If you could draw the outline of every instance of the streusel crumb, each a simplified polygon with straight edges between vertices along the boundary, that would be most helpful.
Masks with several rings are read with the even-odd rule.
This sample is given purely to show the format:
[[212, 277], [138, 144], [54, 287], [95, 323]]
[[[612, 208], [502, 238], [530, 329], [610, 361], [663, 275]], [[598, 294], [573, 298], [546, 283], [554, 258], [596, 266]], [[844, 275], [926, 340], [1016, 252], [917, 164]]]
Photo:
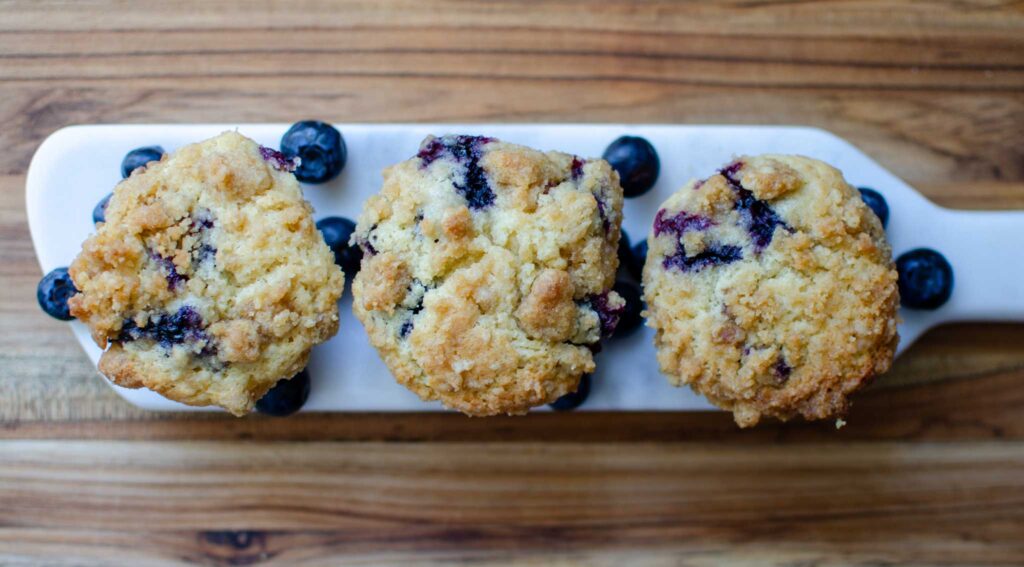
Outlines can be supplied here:
[[364, 248], [364, 261], [353, 285], [355, 312], [396, 379], [425, 400], [436, 400], [470, 415], [518, 414], [575, 390], [582, 374], [594, 371], [593, 351], [602, 335], [613, 327], [624, 302], [611, 289], [615, 275], [623, 196], [616, 173], [601, 159], [584, 160], [562, 152], [542, 152], [484, 137], [447, 136], [425, 140], [417, 156], [384, 170], [384, 188], [366, 203], [353, 240]]
[[754, 426], [766, 415], [784, 420], [800, 415], [808, 419], [825, 419], [845, 414], [850, 394], [891, 366], [897, 342], [897, 275], [881, 223], [837, 170], [819, 161], [799, 156], [763, 155], [742, 157], [708, 179], [690, 182], [665, 201], [654, 220], [643, 277], [649, 327], [655, 328], [659, 365], [674, 385], [686, 384], [715, 404], [732, 411], [739, 426]]
[[72, 313], [90, 327], [95, 342], [105, 350], [99, 364], [100, 371], [119, 386], [149, 388], [173, 400], [192, 405], [218, 405], [239, 416], [251, 410], [255, 402], [279, 380], [292, 377], [306, 365], [311, 348], [335, 334], [338, 326], [337, 304], [345, 280], [313, 222], [312, 211], [292, 173], [290, 160], [233, 131], [187, 146], [135, 172], [117, 186], [107, 208], [106, 220], [86, 242], [69, 270], [80, 292], [69, 301]]

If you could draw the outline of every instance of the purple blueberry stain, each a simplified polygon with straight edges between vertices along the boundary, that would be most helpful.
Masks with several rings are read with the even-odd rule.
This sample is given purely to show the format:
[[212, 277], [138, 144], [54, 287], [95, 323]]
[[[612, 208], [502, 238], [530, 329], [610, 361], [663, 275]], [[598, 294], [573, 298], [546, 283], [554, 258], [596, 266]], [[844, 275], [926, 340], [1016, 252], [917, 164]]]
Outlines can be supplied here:
[[217, 250], [212, 246], [207, 244], [203, 244], [196, 250], [196, 259], [201, 263], [208, 262], [215, 259], [216, 254]]
[[213, 228], [215, 224], [215, 220], [212, 212], [208, 209], [203, 208], [196, 211], [191, 218], [192, 219], [190, 229], [191, 232], [200, 232], [206, 229]]
[[745, 164], [741, 161], [736, 161], [719, 171], [727, 179], [731, 181], [743, 166]]
[[[731, 263], [742, 259], [742, 250], [739, 246], [727, 245], [712, 245], [695, 255], [689, 255], [682, 243], [678, 242], [674, 253], [665, 257], [662, 264], [667, 269], [678, 269], [684, 272], [696, 272], [704, 268]], [[705, 231], [717, 223], [708, 217], [683, 211], [671, 215], [666, 209], [660, 209], [656, 215], [653, 226], [655, 237], [665, 234], [670, 234], [678, 237], [689, 231]]]
[[788, 364], [784, 357], [780, 355], [774, 364], [771, 369], [772, 374], [780, 383], [785, 383], [789, 378], [792, 372], [792, 368]]
[[789, 231], [789, 228], [770, 207], [766, 202], [755, 198], [750, 191], [743, 189], [737, 191], [739, 198], [735, 207], [742, 215], [756, 249], [762, 250], [771, 243], [776, 227], [780, 226]]
[[690, 230], [701, 231], [706, 230], [716, 224], [713, 220], [707, 217], [682, 211], [674, 215], [668, 216], [668, 212], [664, 209], [660, 209], [657, 213], [654, 222], [654, 232], [655, 236], [659, 236], [665, 233], [670, 233], [679, 236]]
[[168, 288], [172, 291], [178, 290], [181, 284], [188, 281], [188, 276], [179, 273], [176, 266], [171, 258], [165, 257], [151, 250], [150, 255], [150, 259], [159, 266], [160, 266], [165, 273], [165, 278], [168, 284]]
[[201, 239], [201, 244], [196, 248], [192, 252], [193, 259], [200, 263], [204, 263], [214, 259], [217, 251], [216, 247], [210, 244], [207, 231], [215, 226], [215, 219], [212, 213], [209, 209], [199, 209], [192, 215], [189, 231], [190, 234], [197, 236]]
[[261, 145], [259, 149], [261, 157], [279, 171], [294, 172], [299, 164], [297, 160], [293, 158], [289, 158], [280, 151]]
[[733, 209], [740, 213], [747, 230], [757, 251], [762, 250], [771, 243], [776, 227], [781, 227], [787, 230], [792, 230], [777, 214], [767, 202], [756, 198], [751, 191], [744, 188], [736, 175], [743, 166], [743, 162], [735, 162], [720, 171], [738, 197]]
[[410, 317], [403, 322], [400, 328], [399, 333], [399, 338], [405, 339], [411, 332], [413, 330], [414, 324], [412, 317]]
[[760, 383], [777, 388], [783, 387], [788, 381], [792, 372], [792, 369], [787, 362], [784, 357], [780, 354], [770, 368], [768, 374], [762, 378], [758, 378]]
[[417, 155], [422, 162], [422, 166], [426, 167], [438, 159], [448, 158], [465, 167], [463, 181], [454, 181], [454, 188], [464, 198], [471, 209], [476, 210], [485, 209], [494, 203], [495, 196], [485, 172], [479, 162], [482, 156], [482, 147], [493, 141], [491, 137], [457, 135], [431, 139], [423, 145]]
[[417, 156], [422, 162], [422, 167], [426, 167], [449, 152], [449, 148], [446, 144], [444, 138], [432, 138], [421, 146]]
[[587, 161], [577, 156], [573, 156], [573, 160], [571, 166], [571, 174], [574, 181], [578, 180], [582, 177], [583, 173], [583, 167]]
[[606, 234], [610, 229], [610, 222], [607, 216], [605, 200], [600, 197], [594, 194], [598, 210], [599, 215], [602, 221], [602, 226]]
[[[776, 357], [773, 363], [768, 368], [766, 374], [757, 376], [757, 381], [761, 384], [776, 388], [780, 388], [786, 385], [791, 376], [793, 369], [789, 364], [784, 355], [780, 352]], [[761, 351], [766, 347], [745, 345], [742, 351], [744, 357], [748, 356], [754, 351]]]
[[399, 338], [405, 339], [412, 331], [414, 327], [414, 318], [423, 308], [423, 299], [421, 297], [418, 303], [413, 308], [409, 310], [409, 316], [402, 324], [399, 331]]
[[370, 256], [375, 256], [378, 252], [371, 242], [368, 239], [360, 238], [357, 239], [357, 243], [362, 250], [365, 255]]
[[705, 268], [728, 264], [742, 259], [742, 248], [734, 245], [711, 245], [701, 252], [692, 256], [688, 255], [684, 247], [681, 243], [674, 254], [665, 257], [663, 264], [665, 269], [677, 269], [684, 272], [697, 272]]
[[626, 306], [612, 307], [609, 303], [609, 291], [607, 290], [598, 294], [592, 295], [585, 299], [585, 303], [597, 313], [600, 322], [602, 335], [609, 336], [613, 334], [621, 316], [625, 312]]
[[466, 181], [462, 184], [455, 183], [456, 189], [467, 201], [471, 209], [480, 210], [488, 207], [494, 203], [495, 195], [490, 187], [485, 173], [476, 160], [474, 160], [467, 166]]
[[214, 354], [216, 349], [212, 345], [209, 335], [205, 331], [202, 317], [192, 306], [181, 306], [174, 314], [167, 313], [151, 319], [144, 327], [138, 327], [132, 318], [125, 320], [117, 340], [119, 342], [128, 342], [145, 339], [155, 341], [163, 347], [168, 348], [188, 342], [207, 342], [200, 354], [206, 356]]
[[357, 237], [356, 240], [357, 245], [361, 248], [365, 256], [372, 256], [377, 255], [378, 251], [373, 244], [372, 240], [374, 236], [374, 232], [378, 225], [374, 223], [367, 232], [366, 237]]
[[408, 289], [407, 296], [411, 295], [416, 298], [416, 303], [412, 307], [408, 309], [408, 317], [402, 324], [399, 330], [399, 338], [404, 339], [409, 335], [414, 328], [414, 317], [423, 310], [423, 303], [426, 292], [432, 288], [415, 279]]
[[355, 242], [363, 252], [364, 256], [373, 256], [379, 253], [371, 241], [374, 237], [374, 232], [379, 225], [375, 223], [368, 230], [365, 237], [361, 236], [355, 236]]

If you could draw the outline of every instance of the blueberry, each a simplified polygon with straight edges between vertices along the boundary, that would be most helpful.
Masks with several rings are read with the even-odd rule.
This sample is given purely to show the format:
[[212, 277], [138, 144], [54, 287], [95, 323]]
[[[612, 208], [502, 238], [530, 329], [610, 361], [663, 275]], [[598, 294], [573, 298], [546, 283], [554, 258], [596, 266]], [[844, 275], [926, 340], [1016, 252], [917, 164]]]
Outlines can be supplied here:
[[92, 215], [94, 224], [98, 223], [105, 222], [106, 209], [113, 194], [109, 193], [98, 202], [93, 211]]
[[790, 228], [765, 201], [756, 199], [750, 191], [744, 189], [739, 192], [739, 197], [734, 208], [741, 214], [756, 249], [760, 250], [766, 247], [771, 243], [776, 227], [780, 226], [788, 231]]
[[653, 146], [645, 138], [630, 136], [622, 136], [611, 143], [604, 152], [603, 157], [619, 175], [625, 197], [636, 197], [642, 195], [651, 189], [657, 180], [660, 170], [660, 160]]
[[577, 180], [581, 178], [583, 174], [583, 167], [587, 161], [582, 159], [577, 156], [573, 156], [573, 159], [571, 163], [571, 176], [573, 180]]
[[282, 137], [280, 145], [281, 150], [288, 158], [297, 157], [301, 158], [301, 163], [294, 173], [298, 180], [309, 183], [324, 183], [336, 177], [344, 168], [347, 158], [347, 148], [343, 138], [339, 131], [329, 124], [319, 121], [308, 120], [295, 123]]
[[135, 169], [142, 167], [153, 161], [159, 161], [165, 152], [161, 146], [149, 146], [134, 149], [127, 153], [123, 159], [121, 166], [122, 178], [128, 178]]
[[680, 236], [689, 231], [704, 231], [716, 224], [713, 220], [705, 216], [682, 211], [673, 215], [669, 215], [666, 209], [660, 209], [657, 213], [653, 225], [654, 235], [659, 236], [664, 233]]
[[264, 414], [277, 417], [286, 417], [298, 411], [307, 402], [310, 392], [311, 381], [308, 370], [304, 369], [289, 380], [281, 380], [260, 399], [255, 405], [257, 411]]
[[903, 254], [895, 261], [899, 277], [898, 284], [902, 305], [912, 309], [936, 309], [946, 303], [952, 294], [954, 280], [952, 267], [940, 252], [926, 248], [918, 248]]
[[710, 245], [701, 252], [692, 256], [688, 255], [684, 245], [680, 243], [675, 253], [666, 257], [663, 261], [663, 266], [666, 270], [674, 268], [684, 272], [697, 272], [705, 268], [728, 264], [735, 262], [742, 259], [742, 250], [739, 246], [729, 245]]
[[399, 338], [404, 339], [411, 333], [414, 327], [414, 322], [412, 316], [411, 316], [403, 322], [399, 330]]
[[189, 280], [189, 275], [178, 272], [177, 267], [174, 263], [172, 258], [160, 256], [157, 252], [150, 251], [149, 255], [151, 260], [160, 267], [164, 274], [168, 285], [168, 289], [175, 292], [181, 285]]
[[771, 373], [775, 378], [776, 382], [784, 384], [789, 378], [793, 369], [782, 355], [779, 355], [779, 357], [771, 368]]
[[887, 224], [889, 216], [889, 208], [885, 199], [880, 193], [870, 188], [862, 187], [859, 190], [864, 202], [877, 216], [880, 220], [884, 228]]
[[591, 376], [585, 373], [581, 378], [576, 391], [562, 396], [549, 405], [553, 409], [557, 411], [567, 411], [575, 409], [584, 403], [590, 393], [591, 385]]
[[359, 270], [364, 251], [357, 245], [350, 245], [349, 241], [356, 228], [356, 224], [347, 218], [337, 217], [327, 217], [317, 222], [316, 226], [322, 234], [325, 242], [334, 253], [335, 261], [343, 270], [348, 277], [354, 276]]
[[[494, 203], [496, 197], [487, 175], [479, 161], [483, 158], [483, 146], [493, 142], [493, 138], [480, 136], [458, 135], [447, 135], [440, 138], [434, 138], [426, 140], [417, 155], [423, 167], [427, 167], [438, 159], [447, 158], [465, 167], [463, 179], [453, 183], [454, 189], [465, 199], [471, 210], [484, 210]], [[597, 206], [602, 207], [600, 200]]]
[[589, 296], [586, 300], [587, 305], [598, 314], [602, 336], [609, 337], [613, 335], [621, 317], [626, 308], [625, 306], [613, 307], [608, 303], [609, 293], [607, 290], [601, 293]]
[[70, 314], [67, 300], [78, 291], [75, 287], [67, 268], [61, 267], [53, 270], [44, 276], [37, 286], [37, 301], [44, 312], [57, 319], [67, 321], [75, 318]]
[[[211, 340], [206, 332], [202, 316], [192, 306], [184, 305], [173, 313], [164, 313], [150, 319], [144, 327], [138, 327], [133, 319], [129, 318], [124, 321], [117, 340], [121, 342], [129, 342], [139, 340], [151, 340], [157, 342], [163, 347], [168, 348], [188, 342], [194, 342], [203, 341], [209, 344]], [[204, 354], [212, 354], [212, 349]]]
[[297, 165], [300, 160], [296, 158], [287, 156], [283, 153], [275, 149], [260, 145], [259, 152], [262, 158], [276, 170], [291, 173], [295, 172]]
[[744, 166], [743, 162], [735, 162], [719, 172], [725, 177], [731, 188], [737, 196], [733, 209], [739, 212], [755, 246], [756, 250], [760, 251], [771, 243], [776, 227], [781, 227], [787, 230], [792, 230], [777, 214], [767, 202], [756, 198], [750, 190], [744, 188], [736, 173]]
[[621, 314], [613, 336], [616, 337], [624, 337], [633, 333], [642, 323], [642, 318], [641, 313], [643, 309], [643, 303], [642, 294], [639, 286], [631, 282], [620, 280], [614, 284], [613, 289], [616, 292], [625, 300], [626, 304], [625, 308]]
[[416, 304], [409, 309], [407, 317], [400, 327], [399, 332], [399, 339], [405, 339], [414, 330], [415, 324], [415, 316], [423, 310], [423, 301], [426, 293], [430, 288], [418, 280], [414, 279], [413, 283], [409, 288], [409, 293], [413, 294], [418, 297]]
[[628, 267], [630, 272], [638, 281], [642, 279], [642, 274], [648, 251], [648, 244], [646, 239], [640, 241], [631, 248], [631, 261]]

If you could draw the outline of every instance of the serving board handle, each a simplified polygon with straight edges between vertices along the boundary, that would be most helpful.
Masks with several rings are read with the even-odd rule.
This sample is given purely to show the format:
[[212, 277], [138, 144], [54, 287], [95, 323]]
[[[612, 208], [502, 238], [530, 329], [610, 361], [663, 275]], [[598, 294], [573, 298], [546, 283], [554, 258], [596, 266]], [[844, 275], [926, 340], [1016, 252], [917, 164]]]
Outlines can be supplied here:
[[913, 230], [900, 230], [902, 237], [893, 250], [896, 256], [918, 247], [931, 248], [943, 254], [953, 267], [954, 286], [951, 298], [946, 304], [935, 310], [901, 309], [901, 342], [899, 350], [903, 351], [928, 329], [943, 323], [973, 321], [991, 321], [1014, 322], [1024, 321], [1024, 211], [969, 211], [945, 209], [932, 204], [916, 203], [907, 222], [913, 223]]
[[940, 244], [948, 249], [935, 248], [947, 256], [954, 269], [954, 290], [949, 304], [943, 308], [947, 313], [948, 320], [965, 321], [1024, 321], [1024, 211], [955, 211], [943, 209], [939, 221], [946, 236]]

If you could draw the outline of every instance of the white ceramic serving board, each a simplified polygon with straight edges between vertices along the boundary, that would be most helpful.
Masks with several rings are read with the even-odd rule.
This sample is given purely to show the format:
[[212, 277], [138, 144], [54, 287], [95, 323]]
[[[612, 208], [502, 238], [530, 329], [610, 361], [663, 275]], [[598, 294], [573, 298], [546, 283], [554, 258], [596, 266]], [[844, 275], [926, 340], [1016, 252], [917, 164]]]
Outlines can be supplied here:
[[[635, 243], [646, 236], [658, 205], [688, 179], [710, 175], [737, 155], [771, 152], [803, 154], [829, 162], [843, 171], [850, 184], [875, 188], [886, 197], [891, 211], [888, 232], [895, 255], [920, 246], [940, 250], [954, 267], [955, 286], [951, 300], [937, 311], [902, 311], [900, 352], [930, 327], [953, 320], [1024, 320], [1024, 212], [973, 212], [945, 210], [933, 204], [847, 142], [823, 130], [801, 127], [667, 125], [471, 124], [337, 124], [348, 145], [348, 163], [341, 176], [327, 184], [304, 186], [306, 199], [314, 205], [317, 219], [335, 214], [355, 219], [364, 200], [380, 188], [382, 168], [415, 155], [424, 136], [451, 133], [487, 135], [545, 150], [555, 149], [587, 157], [600, 156], [608, 143], [623, 134], [644, 136], [656, 147], [661, 159], [661, 175], [654, 189], [642, 197], [626, 200], [624, 228]], [[119, 182], [121, 158], [132, 148], [158, 144], [168, 151], [233, 128], [269, 147], [276, 147], [289, 124], [205, 124], [201, 125], [100, 125], [67, 127], [54, 133], [38, 148], [28, 172], [26, 194], [28, 218], [35, 249], [44, 273], [71, 262], [84, 239], [94, 230], [90, 211]], [[347, 289], [340, 305], [341, 323], [337, 336], [314, 350], [309, 367], [313, 392], [303, 411], [418, 411], [443, 409], [437, 403], [424, 403], [393, 380], [351, 311], [351, 297]], [[582, 410], [702, 410], [712, 406], [686, 388], [671, 388], [658, 371], [650, 328], [608, 343], [598, 357], [592, 392]], [[130, 390], [114, 386], [120, 395], [139, 407], [155, 410], [192, 409], [145, 390]], [[71, 322], [74, 333], [95, 365], [101, 353], [80, 322]]]

